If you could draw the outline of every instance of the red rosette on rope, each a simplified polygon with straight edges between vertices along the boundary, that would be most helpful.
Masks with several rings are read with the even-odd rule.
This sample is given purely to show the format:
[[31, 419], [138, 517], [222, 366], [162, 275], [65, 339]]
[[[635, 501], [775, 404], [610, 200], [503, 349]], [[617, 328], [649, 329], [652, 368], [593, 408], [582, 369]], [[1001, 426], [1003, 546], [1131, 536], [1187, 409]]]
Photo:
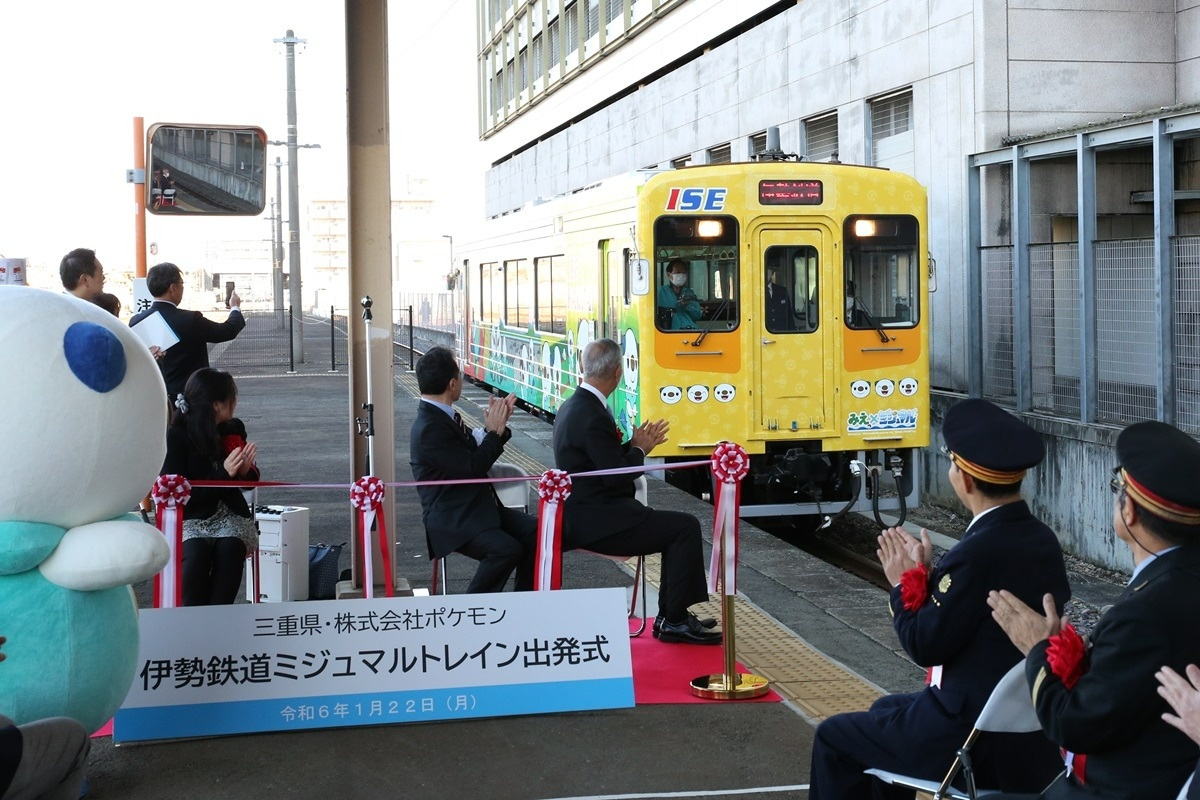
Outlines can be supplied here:
[[183, 507], [190, 501], [191, 486], [185, 477], [177, 474], [159, 475], [151, 489], [151, 498], [155, 505], [155, 525], [163, 533], [168, 545], [170, 556], [166, 565], [155, 577], [154, 590], [154, 603], [156, 608], [173, 608], [182, 605], [181, 572], [181, 559], [183, 528]]
[[1046, 652], [1047, 663], [1052, 673], [1057, 676], [1068, 689], [1072, 689], [1084, 672], [1084, 658], [1086, 651], [1086, 643], [1069, 622], [1061, 628], [1059, 633], [1049, 637], [1049, 645]]
[[382, 503], [385, 495], [386, 489], [385, 483], [375, 476], [365, 476], [360, 478], [352, 485], [350, 494], [353, 507], [360, 510], [374, 511], [378, 509]]
[[712, 471], [717, 480], [723, 483], [738, 483], [749, 473], [749, 461], [747, 451], [736, 443], [728, 442], [722, 442], [715, 449], [711, 457]]
[[394, 596], [390, 549], [384, 516], [376, 513], [382, 505], [386, 490], [384, 482], [377, 477], [368, 475], [360, 478], [351, 486], [350, 495], [352, 506], [359, 512], [364, 570], [364, 597], [369, 600], [374, 598], [373, 560], [371, 556], [371, 527], [377, 520], [379, 533], [378, 538], [381, 561], [385, 576], [384, 584], [386, 597]]
[[151, 498], [157, 507], [164, 506], [172, 508], [185, 505], [190, 499], [191, 485], [184, 476], [173, 474], [158, 476], [151, 490]]
[[741, 481], [749, 472], [749, 459], [746, 450], [735, 442], [721, 442], [714, 450], [711, 457], [711, 471], [718, 483], [714, 507], [713, 547], [711, 554], [708, 581], [708, 592], [713, 593], [720, 591], [725, 595], [731, 596], [736, 594], [736, 572], [739, 538], [738, 529]]
[[534, 590], [556, 590], [561, 588], [562, 533], [563, 504], [571, 493], [571, 476], [563, 470], [551, 469], [543, 473], [537, 485], [539, 500], [537, 538], [537, 546], [535, 558]]
[[905, 610], [912, 612], [916, 611], [923, 606], [928, 596], [928, 571], [926, 566], [922, 563], [908, 570], [901, 575], [900, 584], [902, 605]]

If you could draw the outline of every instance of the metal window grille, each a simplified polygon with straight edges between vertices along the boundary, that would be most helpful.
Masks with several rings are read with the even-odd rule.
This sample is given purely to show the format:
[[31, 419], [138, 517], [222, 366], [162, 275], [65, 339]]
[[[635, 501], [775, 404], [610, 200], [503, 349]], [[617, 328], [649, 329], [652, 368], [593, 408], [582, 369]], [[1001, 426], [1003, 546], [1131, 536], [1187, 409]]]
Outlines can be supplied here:
[[1078, 416], [1080, 405], [1080, 329], [1078, 244], [1071, 242], [1030, 245], [1030, 305], [1032, 317], [1032, 404], [1035, 409], [1071, 416]]
[[765, 152], [767, 144], [767, 136], [765, 131], [750, 135], [751, 154], [755, 156]]
[[506, 88], [505, 101], [511, 100], [516, 97], [516, 71], [514, 61], [510, 60], [507, 64], [504, 71], [506, 78], [505, 84]]
[[539, 33], [533, 40], [531, 50], [532, 55], [531, 74], [531, 81], [535, 81], [545, 75], [546, 70], [543, 58], [544, 51], [544, 47], [542, 34]]
[[567, 6], [564, 10], [564, 14], [566, 18], [565, 29], [565, 40], [564, 47], [568, 55], [578, 50], [579, 16], [579, 7], [577, 2]]
[[981, 247], [983, 330], [983, 395], [990, 399], [1011, 402], [1015, 397], [1015, 375], [1013, 343], [1013, 292], [1012, 287], [1013, 255], [1011, 246]]
[[[826, 161], [837, 156], [839, 147], [838, 138], [838, 120], [837, 113], [827, 115], [807, 120], [803, 123], [805, 139], [805, 160], [810, 161]], [[765, 149], [765, 134], [763, 134], [764, 142]]]
[[1154, 265], [1154, 240], [1128, 240], [1098, 241], [1093, 243], [1096, 270], [1097, 414], [1099, 420], [1123, 423], [1155, 418], [1157, 405], [1157, 370], [1158, 356], [1155, 332], [1157, 310], [1153, 287]]
[[547, 27], [547, 35], [549, 42], [549, 56], [547, 69], [561, 61], [560, 32], [561, 27], [559, 19], [555, 18]]
[[681, 168], [689, 166], [692, 162], [692, 157], [689, 153], [689, 155], [682, 156], [672, 160], [671, 164], [673, 168]]
[[708, 163], [713, 164], [722, 164], [731, 162], [731, 145], [727, 143], [713, 148], [708, 149], [707, 153], [708, 157]]
[[587, 16], [586, 23], [587, 27], [586, 32], [586, 38], [590, 39], [593, 36], [597, 34], [599, 27], [598, 23], [599, 19], [599, 0], [588, 0]]
[[622, 16], [624, 10], [625, 0], [606, 0], [606, 22], [609, 23]]
[[1173, 310], [1176, 381], [1176, 424], [1182, 429], [1194, 435], [1200, 433], [1200, 236], [1176, 237], [1173, 243], [1175, 306]]
[[528, 88], [529, 82], [529, 77], [528, 48], [521, 50], [518, 55], [517, 66], [519, 77], [519, 89], [523, 91]]
[[873, 141], [897, 135], [909, 131], [911, 126], [912, 97], [911, 90], [878, 99], [871, 102], [871, 129]]

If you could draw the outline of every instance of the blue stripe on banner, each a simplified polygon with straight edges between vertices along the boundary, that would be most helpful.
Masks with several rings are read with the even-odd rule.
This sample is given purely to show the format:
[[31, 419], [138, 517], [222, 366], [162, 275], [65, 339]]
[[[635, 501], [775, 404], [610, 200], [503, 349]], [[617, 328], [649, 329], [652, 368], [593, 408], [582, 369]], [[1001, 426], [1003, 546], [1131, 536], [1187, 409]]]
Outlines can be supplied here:
[[631, 677], [592, 680], [472, 687], [406, 692], [392, 692], [244, 701], [120, 709], [115, 716], [113, 740], [121, 742], [372, 725], [632, 707], [635, 699]]

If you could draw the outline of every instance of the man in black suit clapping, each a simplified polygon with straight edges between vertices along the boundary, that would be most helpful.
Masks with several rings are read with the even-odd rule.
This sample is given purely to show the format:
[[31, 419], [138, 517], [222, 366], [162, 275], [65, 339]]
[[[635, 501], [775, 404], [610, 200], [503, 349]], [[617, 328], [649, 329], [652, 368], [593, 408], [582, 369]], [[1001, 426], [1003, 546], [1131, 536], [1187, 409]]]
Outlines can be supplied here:
[[[530, 515], [501, 505], [491, 484], [469, 483], [418, 486], [431, 558], [442, 558], [456, 551], [480, 562], [467, 593], [502, 591], [511, 573], [516, 569], [515, 590], [532, 590], [536, 537], [536, 519]], [[515, 404], [515, 396], [489, 398], [482, 428], [469, 429], [453, 406], [462, 394], [462, 375], [453, 353], [445, 347], [433, 347], [417, 361], [415, 368], [421, 399], [410, 433], [410, 463], [415, 481], [485, 479], [512, 434], [506, 425]]]
[[[572, 491], [565, 504], [564, 548], [583, 548], [606, 555], [631, 556], [662, 552], [662, 565], [658, 615], [654, 625], [654, 635], [664, 642], [719, 644], [723, 635], [706, 629], [716, 623], [697, 619], [687, 608], [708, 599], [698, 519], [687, 513], [652, 509], [635, 500], [635, 473], [608, 476], [572, 478]], [[611, 338], [591, 342], [583, 352], [583, 382], [561, 406], [555, 420], [553, 438], [556, 467], [571, 473], [642, 465], [647, 454], [666, 439], [667, 421], [645, 422], [634, 431], [631, 439], [625, 443], [605, 400], [622, 380], [621, 349]]]

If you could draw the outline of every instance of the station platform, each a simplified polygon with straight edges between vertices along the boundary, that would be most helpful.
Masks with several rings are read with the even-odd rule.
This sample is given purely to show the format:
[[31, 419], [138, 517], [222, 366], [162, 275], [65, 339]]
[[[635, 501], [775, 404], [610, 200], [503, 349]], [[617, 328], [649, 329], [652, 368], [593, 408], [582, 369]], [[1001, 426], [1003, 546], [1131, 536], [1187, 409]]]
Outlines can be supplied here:
[[[783, 702], [664, 703], [617, 710], [268, 734], [119, 746], [104, 737], [94, 740], [89, 772], [92, 798], [137, 800], [168, 797], [238, 800], [245, 798], [469, 797], [522, 800], [678, 797], [731, 798], [806, 798], [813, 728], [823, 717], [865, 708], [880, 694], [918, 689], [925, 674], [898, 649], [883, 591], [742, 521], [736, 611], [737, 658], [749, 672], [768, 678]], [[239, 413], [258, 448], [263, 479], [311, 484], [350, 481], [348, 381], [344, 372], [265, 376], [238, 375]], [[350, 539], [351, 510], [345, 491], [282, 488], [261, 490], [259, 503], [308, 506], [311, 543], [342, 543]], [[429, 587], [431, 575], [415, 489], [395, 489], [396, 574], [415, 589]], [[553, 464], [548, 423], [518, 411], [509, 422], [514, 434], [502, 457], [536, 475]], [[563, 557], [564, 589], [632, 585], [630, 573], [610, 559], [570, 552]], [[396, 479], [409, 481], [408, 434], [418, 404], [415, 377], [398, 366], [395, 383]], [[713, 507], [658, 480], [650, 480], [649, 504], [694, 514], [702, 524], [707, 559], [712, 534]], [[487, 393], [468, 385], [458, 406], [469, 422], [480, 423]], [[475, 563], [454, 555], [448, 561], [450, 592], [463, 591]], [[149, 584], [135, 586], [141, 604], [149, 605]], [[658, 561], [648, 558], [650, 582], [657, 583]], [[717, 599], [705, 611], [720, 618]]]

